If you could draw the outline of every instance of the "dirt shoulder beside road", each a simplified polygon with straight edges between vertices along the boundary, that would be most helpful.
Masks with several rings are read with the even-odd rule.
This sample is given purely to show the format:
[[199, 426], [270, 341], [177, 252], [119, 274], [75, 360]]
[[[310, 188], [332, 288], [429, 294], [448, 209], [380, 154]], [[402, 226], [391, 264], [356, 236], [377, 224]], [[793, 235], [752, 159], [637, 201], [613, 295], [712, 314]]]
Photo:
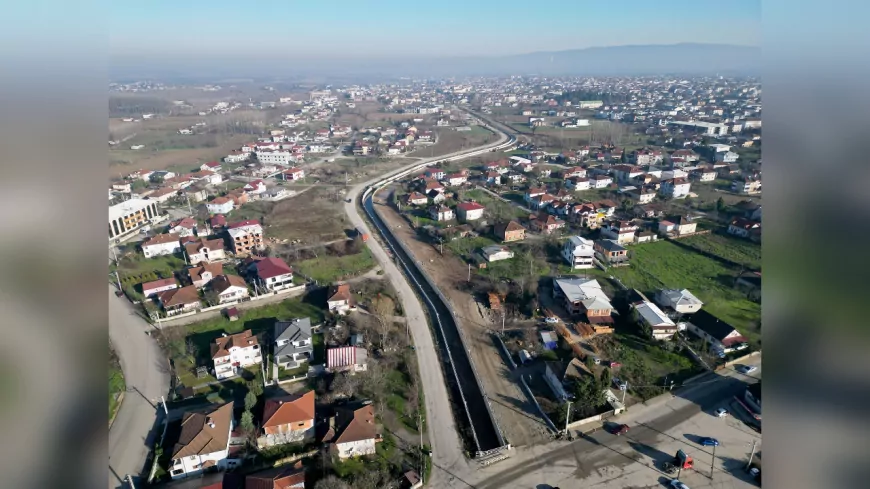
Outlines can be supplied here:
[[385, 192], [375, 197], [375, 207], [387, 224], [392, 226], [394, 235], [404, 242], [451, 303], [468, 343], [472, 358], [497, 420], [508, 442], [517, 447], [537, 445], [551, 441], [548, 429], [532, 404], [521, 390], [518, 379], [505, 363], [489, 332], [495, 327], [488, 319], [483, 317], [477, 303], [471, 295], [457, 288], [467, 279], [467, 266], [445, 248], [445, 255], [441, 256], [434, 247], [419, 240], [415, 232], [401, 216], [377, 197], [386, 196]]

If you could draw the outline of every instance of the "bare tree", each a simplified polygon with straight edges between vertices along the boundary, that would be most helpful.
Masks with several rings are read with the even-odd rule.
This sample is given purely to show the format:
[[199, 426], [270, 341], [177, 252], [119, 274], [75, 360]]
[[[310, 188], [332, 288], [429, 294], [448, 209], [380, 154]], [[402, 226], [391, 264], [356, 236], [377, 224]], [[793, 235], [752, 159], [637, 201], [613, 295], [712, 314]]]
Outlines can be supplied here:
[[381, 341], [381, 348], [385, 350], [389, 348], [388, 339], [389, 333], [393, 322], [392, 318], [395, 311], [395, 302], [388, 296], [379, 294], [377, 298], [373, 302], [373, 312], [379, 323], [379, 330]]
[[314, 487], [316, 489], [352, 489], [352, 487], [346, 482], [333, 475], [330, 475], [322, 479], [317, 482]]

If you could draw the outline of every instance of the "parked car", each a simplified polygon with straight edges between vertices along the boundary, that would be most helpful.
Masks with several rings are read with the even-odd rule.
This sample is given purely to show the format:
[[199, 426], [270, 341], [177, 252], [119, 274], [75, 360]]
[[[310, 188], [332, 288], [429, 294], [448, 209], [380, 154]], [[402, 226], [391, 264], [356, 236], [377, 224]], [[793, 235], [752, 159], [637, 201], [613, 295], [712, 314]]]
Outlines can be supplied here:
[[627, 386], [625, 382], [623, 382], [618, 378], [613, 378], [612, 380], [615, 387], [616, 387], [620, 390], [626, 390]]
[[700, 444], [703, 446], [719, 446], [719, 442], [717, 439], [710, 437], [705, 437], [700, 440]]
[[617, 368], [621, 366], [622, 364], [618, 362], [612, 361], [607, 365], [611, 368]]
[[628, 432], [630, 427], [626, 424], [621, 424], [612, 428], [611, 433], [617, 436], [619, 436]]
[[740, 372], [744, 374], [749, 374], [757, 370], [757, 367], [755, 366], [739, 365], [736, 369]]
[[721, 418], [721, 417], [725, 417], [728, 415], [728, 411], [725, 409], [720, 407], [714, 412], [715, 416]]

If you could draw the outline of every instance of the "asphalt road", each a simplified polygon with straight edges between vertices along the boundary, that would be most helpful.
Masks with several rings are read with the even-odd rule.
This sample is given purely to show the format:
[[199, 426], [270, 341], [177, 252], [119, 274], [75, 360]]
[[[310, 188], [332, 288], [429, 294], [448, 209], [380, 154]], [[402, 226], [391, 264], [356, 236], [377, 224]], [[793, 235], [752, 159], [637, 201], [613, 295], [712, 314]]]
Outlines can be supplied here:
[[112, 344], [118, 356], [126, 380], [127, 390], [109, 434], [109, 488], [126, 487], [122, 481], [128, 474], [136, 476], [141, 473], [152, 443], [160, 396], [168, 394], [169, 384], [168, 364], [155, 341], [145, 333], [154, 328], [133, 312], [131, 305], [126, 299], [115, 297], [113, 287], [109, 286], [109, 333]]
[[[462, 443], [456, 428], [448, 395], [446, 382], [439, 358], [422, 305], [402, 273], [386, 253], [378, 241], [370, 238], [368, 244], [374, 256], [382, 266], [385, 274], [396, 290], [413, 336], [425, 401], [428, 440], [433, 451], [433, 469], [430, 481], [425, 481], [433, 487], [446, 487], [448, 480], [456, 474], [467, 477], [473, 476], [475, 467], [470, 465], [463, 452]], [[345, 202], [345, 211], [354, 226], [372, 236], [374, 235], [361, 216], [363, 210], [357, 207], [357, 199], [366, 186], [382, 180], [386, 176], [382, 176], [354, 187], [346, 194], [350, 202]], [[443, 155], [438, 157], [415, 162], [408, 166], [415, 166], [431, 161], [438, 161], [454, 155]], [[507, 139], [503, 134], [497, 142], [489, 145], [500, 144]], [[468, 153], [480, 148], [472, 148], [456, 154]]]

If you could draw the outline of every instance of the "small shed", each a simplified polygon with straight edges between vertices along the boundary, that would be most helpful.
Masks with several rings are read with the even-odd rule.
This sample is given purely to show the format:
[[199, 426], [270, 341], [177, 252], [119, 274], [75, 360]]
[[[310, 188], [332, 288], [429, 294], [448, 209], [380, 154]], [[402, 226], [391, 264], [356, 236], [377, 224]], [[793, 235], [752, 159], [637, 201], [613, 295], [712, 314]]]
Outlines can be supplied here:
[[239, 312], [237, 308], [236, 307], [232, 307], [225, 310], [225, 313], [227, 317], [230, 321], [235, 321], [239, 319]]
[[548, 350], [555, 350], [558, 345], [558, 337], [554, 332], [550, 331], [544, 331], [540, 333], [540, 334], [544, 348]]

